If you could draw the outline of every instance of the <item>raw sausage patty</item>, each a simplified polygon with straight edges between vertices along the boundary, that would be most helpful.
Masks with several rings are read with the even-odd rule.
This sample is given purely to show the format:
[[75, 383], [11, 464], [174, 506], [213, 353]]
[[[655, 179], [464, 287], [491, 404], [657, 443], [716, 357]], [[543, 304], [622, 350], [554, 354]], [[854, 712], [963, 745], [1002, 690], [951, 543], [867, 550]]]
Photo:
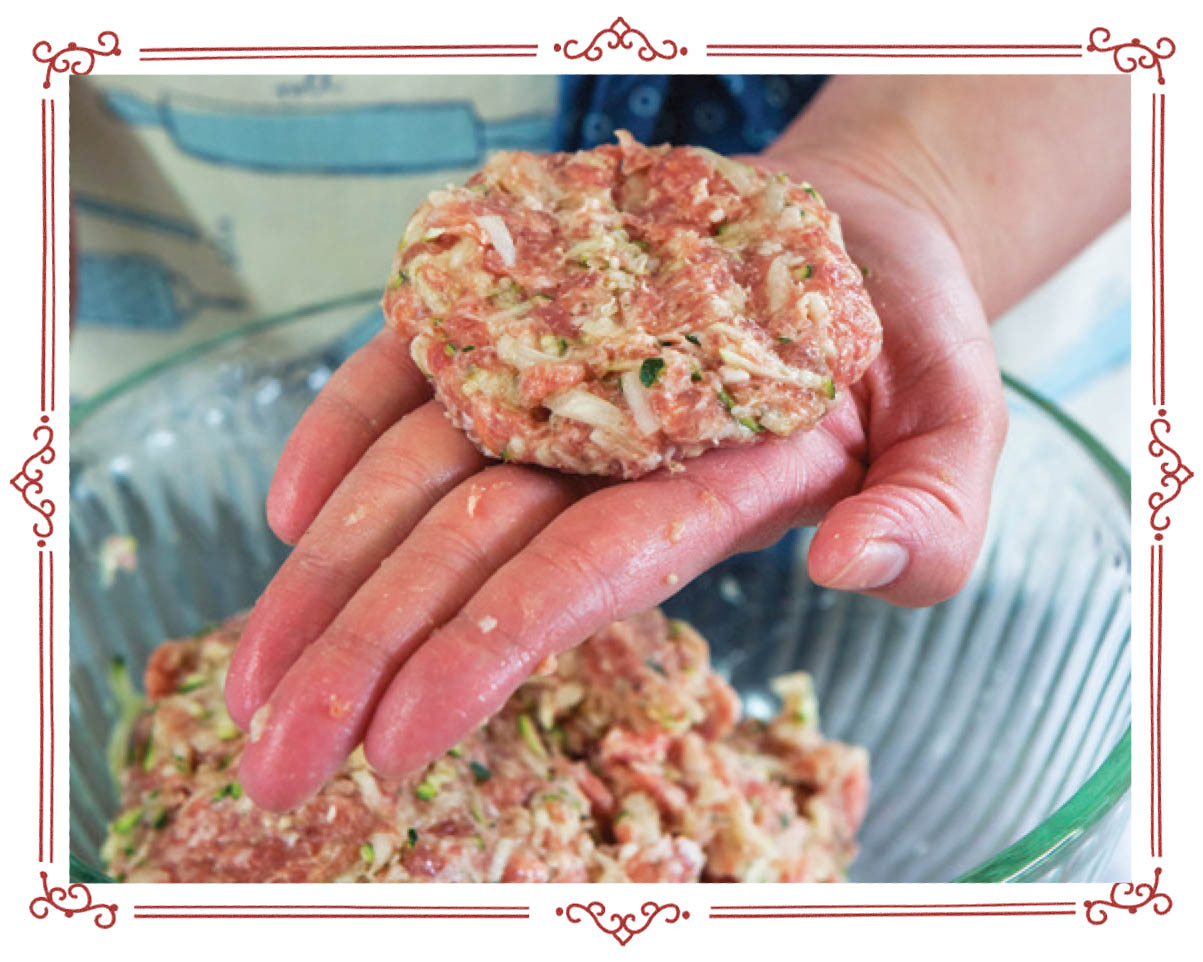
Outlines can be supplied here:
[[813, 187], [752, 168], [699, 147], [646, 147], [619, 131], [619, 143], [573, 153], [500, 152], [464, 186], [435, 191], [410, 220], [397, 252], [383, 302], [388, 323], [411, 342], [411, 353], [454, 422], [488, 455], [577, 473], [635, 477], [717, 446], [746, 444], [812, 427], [863, 373], [880, 349], [881, 327], [857, 268], [843, 248], [838, 221]]

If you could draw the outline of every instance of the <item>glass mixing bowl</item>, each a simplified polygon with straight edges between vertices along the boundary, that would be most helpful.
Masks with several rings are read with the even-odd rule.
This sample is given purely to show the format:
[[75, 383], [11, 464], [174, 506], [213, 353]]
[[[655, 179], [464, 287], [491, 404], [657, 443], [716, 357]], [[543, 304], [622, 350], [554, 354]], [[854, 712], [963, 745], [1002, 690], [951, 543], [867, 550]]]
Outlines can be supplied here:
[[[749, 713], [766, 717], [774, 707], [768, 679], [798, 667], [814, 675], [825, 733], [870, 749], [872, 797], [851, 877], [856, 881], [1098, 880], [1129, 819], [1130, 621], [1129, 477], [1090, 435], [1031, 390], [1009, 379], [1010, 432], [998, 472], [985, 546], [969, 585], [953, 599], [928, 609], [905, 610], [865, 597], [819, 589], [806, 578], [807, 531], [794, 532], [769, 549], [733, 557], [688, 584], [664, 607], [696, 624], [711, 643], [715, 664], [739, 690]], [[185, 636], [252, 604], [288, 552], [268, 529], [262, 508], [272, 471], [289, 431], [335, 367], [382, 323], [373, 291], [266, 320], [149, 369], [72, 412], [70, 533], [71, 843], [73, 873], [80, 879], [103, 879], [98, 850], [119, 799], [106, 762], [106, 743], [119, 711], [108, 681], [111, 661], [120, 655], [138, 679], [150, 650], [163, 639]], [[135, 539], [136, 567], [114, 564], [113, 537]]]

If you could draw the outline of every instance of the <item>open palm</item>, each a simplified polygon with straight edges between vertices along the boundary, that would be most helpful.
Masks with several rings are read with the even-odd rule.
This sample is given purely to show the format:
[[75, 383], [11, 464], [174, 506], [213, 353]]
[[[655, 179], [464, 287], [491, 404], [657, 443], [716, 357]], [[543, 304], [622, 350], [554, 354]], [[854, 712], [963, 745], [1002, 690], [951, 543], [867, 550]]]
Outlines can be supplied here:
[[955, 593], [967, 578], [983, 538], [991, 481], [1006, 427], [1002, 390], [985, 317], [956, 247], [938, 219], [837, 166], [789, 162], [790, 174], [818, 184], [830, 206], [840, 214], [850, 255], [863, 267], [884, 327], [883, 353], [839, 406], [812, 431], [750, 447], [709, 451], [678, 473], [660, 471], [633, 482], [610, 483], [486, 460], [445, 418], [398, 336], [386, 329], [345, 363], [315, 400], [288, 442], [269, 493], [268, 517], [276, 533], [297, 546], [257, 604], [231, 664], [225, 693], [232, 718], [252, 734], [242, 758], [240, 778], [248, 795], [267, 808], [286, 809], [317, 791], [361, 741], [372, 765], [388, 774], [414, 770], [446, 750], [497, 709], [542, 660], [575, 644], [615, 619], [659, 603], [699, 573], [733, 553], [769, 545], [792, 527], [821, 521], [808, 561], [814, 580], [907, 605], [932, 604]]

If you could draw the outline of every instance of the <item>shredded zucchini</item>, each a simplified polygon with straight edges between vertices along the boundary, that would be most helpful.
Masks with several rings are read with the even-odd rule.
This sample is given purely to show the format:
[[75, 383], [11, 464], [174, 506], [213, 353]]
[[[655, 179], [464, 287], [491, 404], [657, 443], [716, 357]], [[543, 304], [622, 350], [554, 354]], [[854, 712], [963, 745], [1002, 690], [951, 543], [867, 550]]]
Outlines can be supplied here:
[[520, 735], [523, 741], [532, 752], [541, 758], [547, 758], [546, 751], [530, 717], [524, 713], [518, 717], [517, 722]]
[[117, 703], [118, 716], [108, 746], [107, 760], [110, 772], [115, 780], [120, 779], [120, 774], [133, 759], [134, 746], [131, 741], [134, 726], [145, 705], [145, 699], [134, 690], [125, 660], [117, 656], [110, 664], [109, 678], [110, 689]]

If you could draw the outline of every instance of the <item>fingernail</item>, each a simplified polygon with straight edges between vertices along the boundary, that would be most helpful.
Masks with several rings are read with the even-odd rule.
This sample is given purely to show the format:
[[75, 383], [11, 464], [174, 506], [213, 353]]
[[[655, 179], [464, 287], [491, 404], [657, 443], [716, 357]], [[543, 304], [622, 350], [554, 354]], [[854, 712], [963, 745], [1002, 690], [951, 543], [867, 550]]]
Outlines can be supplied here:
[[902, 573], [909, 559], [907, 551], [897, 543], [886, 541], [868, 540], [859, 553], [834, 578], [827, 582], [828, 587], [846, 590], [860, 591], [880, 588], [892, 582]]

